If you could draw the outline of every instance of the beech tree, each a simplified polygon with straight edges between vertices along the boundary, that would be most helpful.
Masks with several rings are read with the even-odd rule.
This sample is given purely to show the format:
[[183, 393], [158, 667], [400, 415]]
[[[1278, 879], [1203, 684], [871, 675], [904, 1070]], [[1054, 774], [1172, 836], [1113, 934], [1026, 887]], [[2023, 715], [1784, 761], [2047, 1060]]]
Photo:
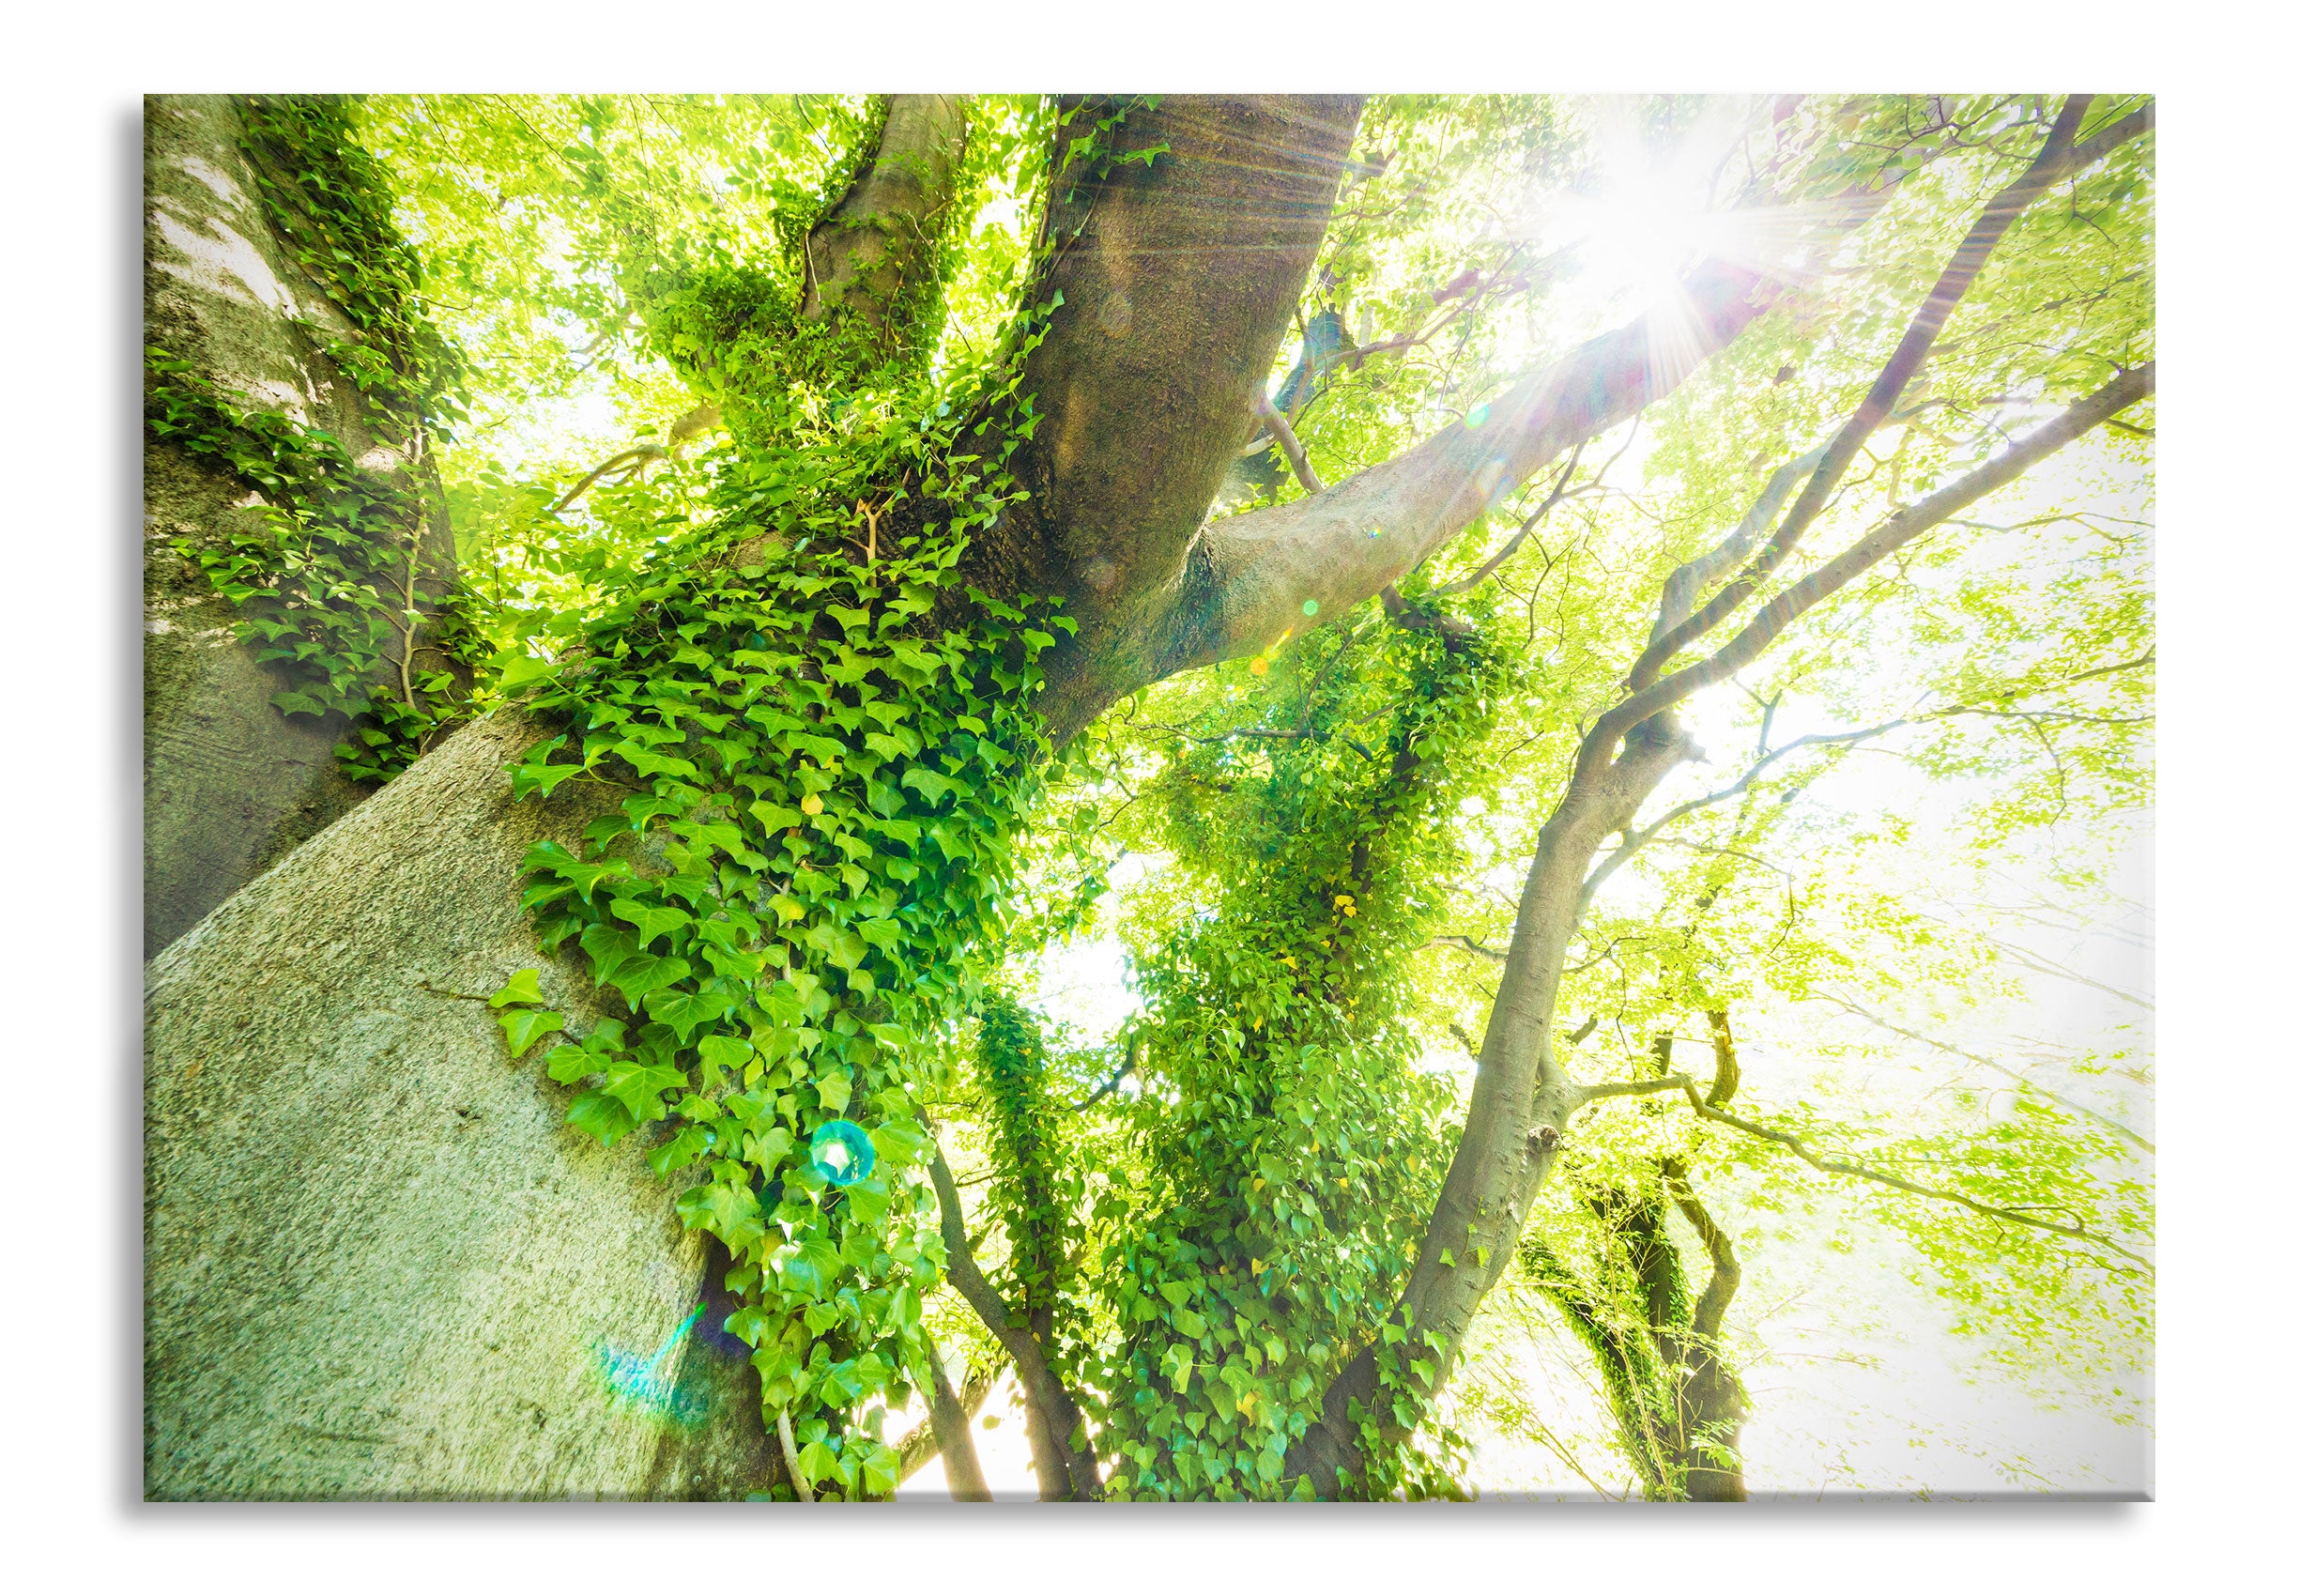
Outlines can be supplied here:
[[[882, 1496], [938, 1448], [959, 1495], [984, 1495], [966, 1424], [1001, 1366], [1019, 1377], [1044, 1496], [1382, 1496], [1460, 1491], [1465, 1458], [1446, 1396], [1493, 1293], [1513, 1279], [1546, 1296], [1597, 1359], [1646, 1495], [1739, 1497], [1745, 1395], [1723, 1342], [1739, 1265], [1699, 1188], [1713, 1143], [1608, 1143], [1599, 1105], [1683, 1102], [1685, 1128], [2005, 1226], [2129, 1282], [2148, 1267], [2124, 1211], [2090, 1186], [2049, 1205], [1847, 1156], [1740, 1102], [1725, 977], [1694, 959], [1639, 975], [1638, 1014], [1702, 1013], [1715, 1065], [1703, 1082], [1661, 1046], [1626, 1080], [1578, 1079], [1558, 1020], [1606, 882], [1818, 737], [1759, 752], [1740, 785], [1647, 815], [1694, 748], [1688, 706], [1883, 586], [2034, 468], [2113, 423], [2139, 450], [2154, 376], [2144, 268], [2147, 102], [2078, 97], [1652, 105], [1639, 135], [1705, 152], [1711, 214], [1746, 223], [1634, 317], [1574, 342], [1542, 330], [1566, 269], [1527, 229], [1458, 224], [1498, 186], [1557, 201], [1587, 179], [1574, 134], [1546, 104], [1308, 98], [676, 103], [578, 102], [563, 135], [485, 101], [152, 102], [152, 158], [155, 200], [207, 190], [284, 281], [298, 214], [348, 258], [330, 302], [366, 307], [313, 348], [314, 297], [212, 295], [303, 362], [285, 377], [183, 333], [152, 355], [155, 472], [205, 471], [175, 524], [216, 590], [166, 567], [212, 638], [236, 603], [247, 639], [186, 702], [233, 703], [264, 769], [318, 714], [356, 787], [313, 809], [309, 840], [268, 813], [147, 968], [146, 1482], [155, 1496]], [[1709, 457], [1637, 571], [1560, 579], [1602, 668], [1553, 669], [1510, 566], [1561, 505], [1602, 502], [1602, 441], [1712, 374], [1716, 405], [1802, 393], [1751, 456]], [[425, 288], [500, 298], [462, 321], [481, 385], [609, 354], [645, 366], [657, 433], [529, 481], [424, 462], [461, 425], [453, 358], [424, 311]], [[1117, 846], [1182, 861], [1132, 935], [1146, 1005], [1107, 1048], [1066, 1045], [1012, 993], [1036, 949], [1093, 921]], [[1461, 923], [1464, 800], [1526, 816], [1519, 891], [1490, 926]], [[583, 269], [545, 292], [530, 253], [485, 235], [576, 211], [552, 244]], [[1477, 1061], [1459, 1099], [1420, 1061], [1449, 1023]], [[246, 707], [268, 642], [293, 676], [271, 719]], [[1581, 1231], [1526, 1230], [1563, 1166]], [[1431, 976], [1432, 957], [1499, 966], [1490, 992]], [[184, 219], [154, 204], [156, 304]], [[155, 878], [229, 851], [168, 835]], [[1709, 1264], [1697, 1294], [1666, 1224], [1676, 1211]], [[882, 1428], [916, 1390], [930, 1418], [907, 1445]], [[970, 1217], [951, 1154], [988, 1159]], [[330, 179], [275, 198], [261, 163]], [[376, 225], [396, 179], [411, 243]], [[1872, 286], [1833, 322], [1832, 272]], [[1927, 723], [2017, 701], [1979, 692]]]

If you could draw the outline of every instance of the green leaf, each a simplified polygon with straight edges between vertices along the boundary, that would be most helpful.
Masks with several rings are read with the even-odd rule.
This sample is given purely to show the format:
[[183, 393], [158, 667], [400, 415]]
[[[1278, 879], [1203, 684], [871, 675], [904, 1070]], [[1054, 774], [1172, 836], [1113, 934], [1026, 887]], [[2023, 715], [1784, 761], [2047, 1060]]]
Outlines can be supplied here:
[[651, 905], [634, 898], [617, 898], [610, 912], [635, 928], [640, 946], [644, 948], [657, 938], [673, 932], [693, 923], [691, 915], [674, 907]]
[[913, 765], [905, 771], [900, 779], [900, 785], [911, 788], [922, 793], [931, 806], [960, 785], [923, 765]]
[[567, 1122], [595, 1138], [605, 1145], [609, 1145], [635, 1128], [636, 1123], [624, 1104], [603, 1091], [594, 1090], [584, 1093], [575, 1099], [568, 1112]]
[[623, 994], [626, 1002], [636, 1007], [647, 994], [686, 979], [693, 971], [683, 959], [640, 955], [606, 982]]
[[539, 988], [540, 968], [527, 968], [517, 972], [488, 999], [489, 1006], [498, 1009], [510, 1004], [540, 1005], [545, 1001]]
[[498, 1013], [496, 1017], [504, 1033], [512, 1056], [514, 1060], [524, 1053], [542, 1036], [560, 1028], [565, 1023], [560, 1012], [544, 1009], [508, 1009]]
[[667, 1090], [683, 1090], [688, 1083], [684, 1072], [667, 1065], [619, 1062], [608, 1067], [604, 1091], [629, 1109], [635, 1123], [651, 1123], [665, 1116], [660, 1094]]
[[714, 1035], [703, 1038], [698, 1045], [698, 1053], [707, 1066], [732, 1074], [753, 1056], [755, 1051], [749, 1042], [737, 1037]]
[[683, 1046], [697, 1030], [728, 1015], [739, 1001], [733, 994], [722, 991], [694, 991], [660, 987], [649, 992], [645, 1005], [649, 1016], [670, 1026]]
[[561, 1084], [571, 1085], [603, 1068], [604, 1061], [587, 1049], [564, 1042], [545, 1055], [546, 1073], [550, 1079]]
[[852, 1083], [851, 1076], [843, 1071], [835, 1071], [819, 1078], [815, 1082], [821, 1105], [826, 1111], [835, 1115], [842, 1113], [847, 1107], [851, 1097]]

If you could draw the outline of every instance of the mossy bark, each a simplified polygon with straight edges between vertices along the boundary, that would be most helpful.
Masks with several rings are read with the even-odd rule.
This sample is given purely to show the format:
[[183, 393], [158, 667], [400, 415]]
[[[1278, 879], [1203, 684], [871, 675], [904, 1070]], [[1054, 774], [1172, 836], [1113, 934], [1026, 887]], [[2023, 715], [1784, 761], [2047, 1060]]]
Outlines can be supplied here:
[[[166, 441], [146, 440], [145, 502], [145, 952], [148, 959], [272, 862], [360, 801], [369, 790], [342, 776], [331, 751], [348, 729], [344, 716], [282, 715], [269, 698], [293, 683], [277, 666], [262, 663], [234, 635], [235, 611], [177, 544], [208, 548], [262, 525], [258, 498], [231, 473]], [[292, 261], [266, 218], [238, 143], [242, 124], [230, 96], [161, 96], [146, 101], [146, 344], [166, 348], [228, 394], [333, 434], [360, 464], [406, 479], [405, 459], [378, 440], [351, 385], [299, 320], [345, 341], [355, 330]], [[453, 566], [452, 538], [435, 491], [418, 553], [424, 591], [435, 596]]]

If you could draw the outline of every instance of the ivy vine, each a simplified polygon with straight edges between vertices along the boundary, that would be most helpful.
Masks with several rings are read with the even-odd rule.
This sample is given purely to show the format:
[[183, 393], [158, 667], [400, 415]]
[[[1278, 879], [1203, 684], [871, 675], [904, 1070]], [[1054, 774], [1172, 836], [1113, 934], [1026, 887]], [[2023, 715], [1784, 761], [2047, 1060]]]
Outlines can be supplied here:
[[[1217, 712], [1163, 778], [1186, 857], [1224, 836], [1230, 886], [1216, 914], [1185, 924], [1138, 972], [1146, 1001], [1145, 1090], [1135, 1126], [1156, 1188], [1137, 1193], [1102, 1261], [1120, 1333], [1090, 1386], [1127, 1396], [1102, 1409], [1112, 1496], [1221, 1499], [1310, 1494], [1307, 1479], [1286, 1476], [1286, 1452], [1320, 1417], [1324, 1391], [1361, 1346], [1403, 1343], [1404, 1326], [1388, 1320], [1447, 1163], [1446, 1090], [1418, 1069], [1406, 960], [1443, 912], [1441, 880], [1452, 863], [1449, 799], [1476, 780], [1508, 668], [1474, 631], [1432, 623], [1399, 628], [1372, 614], [1308, 636], [1267, 673], [1269, 688]], [[1460, 1438], [1424, 1413], [1394, 1355], [1382, 1366], [1380, 1410], [1354, 1412], [1370, 1473], [1353, 1488], [1374, 1497], [1448, 1490], [1463, 1458]], [[1418, 1425], [1426, 1456], [1401, 1450]]]

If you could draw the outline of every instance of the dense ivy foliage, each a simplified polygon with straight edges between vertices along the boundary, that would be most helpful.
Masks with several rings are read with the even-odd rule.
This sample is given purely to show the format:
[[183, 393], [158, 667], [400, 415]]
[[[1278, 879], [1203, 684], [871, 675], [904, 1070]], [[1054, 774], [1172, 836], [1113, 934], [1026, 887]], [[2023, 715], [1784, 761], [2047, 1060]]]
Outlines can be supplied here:
[[[916, 1179], [928, 1143], [920, 1108], [927, 1039], [964, 1000], [973, 951], [994, 919], [1016, 819], [1047, 751], [1029, 704], [1036, 655], [1054, 639], [1016, 607], [973, 594], [964, 629], [940, 625], [967, 534], [995, 519], [1017, 490], [997, 466], [955, 453], [963, 422], [998, 406], [1010, 451], [1032, 425], [1009, 378], [1004, 390], [938, 398], [919, 412], [883, 403], [866, 431], [851, 407], [836, 445], [755, 453], [728, 476], [726, 515], [704, 535], [673, 543], [557, 662], [514, 666], [504, 685], [569, 725], [514, 769], [522, 796], [576, 779], [616, 781], [637, 789], [574, 851], [543, 842], [526, 861], [544, 948], [579, 948], [592, 978], [630, 1010], [550, 1051], [553, 1079], [584, 1086], [569, 1119], [606, 1143], [660, 1121], [667, 1133], [648, 1157], [658, 1174], [698, 1173], [678, 1203], [682, 1219], [718, 1236], [738, 1261], [728, 1285], [746, 1304], [728, 1327], [756, 1347], [766, 1406], [791, 1413], [803, 1469], [853, 1495], [891, 1490], [892, 1453], [869, 1433], [866, 1405], [904, 1400], [923, 1355], [918, 1309], [941, 1262], [932, 1193]], [[880, 1157], [871, 1178], [833, 1192], [801, 1155], [820, 1123], [843, 1116], [865, 1124]], [[904, 480], [928, 518], [902, 537], [871, 529], [857, 505]], [[531, 975], [499, 1008], [512, 1047], [521, 1051], [562, 1021], [532, 1005]]]
[[[1456, 805], [1484, 775], [1487, 738], [1512, 671], [1481, 637], [1453, 616], [1396, 626], [1376, 611], [1316, 632], [1243, 672], [1257, 690], [1191, 719], [1160, 782], [1184, 867], [1221, 894], [1213, 913], [1184, 920], [1138, 972], [1145, 1002], [1144, 1088], [1132, 1115], [1142, 1177], [1097, 1275], [1121, 1331], [1091, 1378], [1117, 1450], [1112, 1493], [1158, 1497], [1272, 1496], [1308, 1488], [1284, 1477], [1284, 1451], [1314, 1419], [1331, 1377], [1370, 1338], [1399, 1339], [1388, 1319], [1444, 1172], [1451, 1092], [1418, 1067], [1421, 1047], [1407, 1026], [1409, 958], [1445, 913], [1438, 883], [1457, 862], [1450, 836]], [[1442, 1488], [1461, 1459], [1408, 1459], [1396, 1446], [1424, 1417], [1396, 1381], [1386, 1411], [1358, 1414], [1377, 1475], [1358, 1486], [1373, 1495]], [[1444, 1452], [1442, 1426], [1425, 1438]]]
[[[858, 1496], [891, 1491], [896, 1455], [877, 1435], [887, 1404], [905, 1402], [929, 1354], [919, 1313], [943, 1258], [932, 1191], [917, 1178], [931, 1143], [923, 1104], [943, 1083], [928, 1045], [967, 1009], [1012, 865], [1011, 839], [1050, 752], [1031, 705], [1037, 656], [1070, 622], [959, 588], [954, 573], [970, 539], [1024, 494], [1004, 465], [1038, 424], [1019, 374], [1056, 300], [1020, 319], [994, 361], [937, 379], [923, 361], [941, 307], [939, 276], [879, 314], [804, 320], [789, 261], [784, 271], [694, 272], [654, 299], [650, 332], [735, 413], [739, 452], [719, 470], [715, 518], [651, 552], [600, 610], [543, 636], [505, 668], [500, 688], [569, 726], [514, 767], [514, 792], [544, 795], [568, 780], [610, 781], [637, 789], [575, 850], [540, 842], [525, 861], [544, 950], [573, 947], [629, 1011], [549, 1052], [552, 1078], [585, 1089], [568, 1117], [605, 1143], [660, 1122], [653, 1169], [700, 1174], [677, 1202], [683, 1221], [718, 1236], [737, 1261], [727, 1285], [745, 1304], [727, 1327], [755, 1347], [765, 1410], [790, 1419], [809, 1483]], [[880, 1157], [869, 1178], [834, 1190], [801, 1154], [821, 1123], [860, 1119]], [[507, 1040], [519, 1052], [562, 1025], [529, 973], [495, 995]], [[1016, 1258], [1026, 1315], [1046, 1300], [1044, 1263], [1025, 1248]], [[1034, 1132], [1007, 1122], [1025, 1172]], [[1024, 1187], [1022, 1202], [1043, 1210], [1052, 1194]]]

